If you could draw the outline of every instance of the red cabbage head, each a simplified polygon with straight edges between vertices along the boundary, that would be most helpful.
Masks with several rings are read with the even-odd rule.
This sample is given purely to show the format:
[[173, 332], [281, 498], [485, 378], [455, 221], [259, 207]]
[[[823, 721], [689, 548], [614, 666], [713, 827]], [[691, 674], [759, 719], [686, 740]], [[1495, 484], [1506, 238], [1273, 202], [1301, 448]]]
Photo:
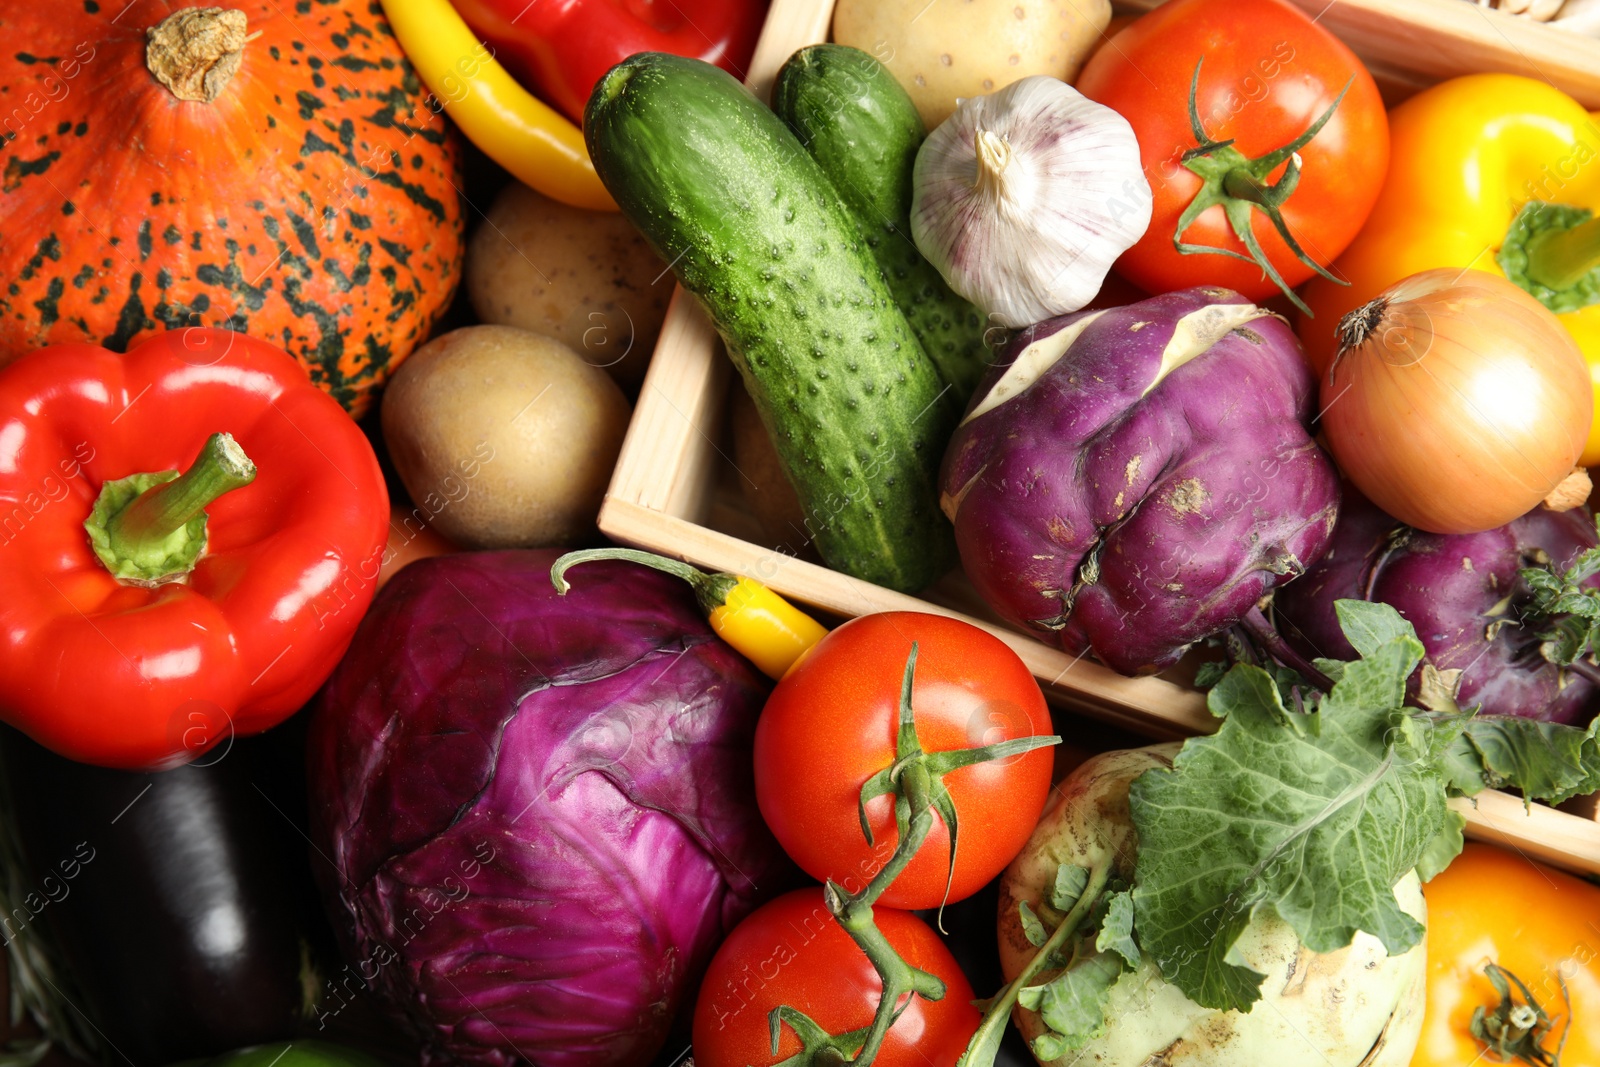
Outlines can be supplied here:
[[319, 701], [308, 746], [313, 828], [326, 895], [357, 981], [375, 988], [424, 1044], [425, 1060], [499, 1067], [618, 1067], [648, 1062], [723, 935], [786, 877], [789, 867], [757, 813], [751, 753], [754, 725], [770, 687], [753, 666], [712, 634], [685, 583], [632, 563], [604, 562], [584, 566], [563, 598], [550, 585], [551, 551], [465, 553], [411, 563], [382, 590]]

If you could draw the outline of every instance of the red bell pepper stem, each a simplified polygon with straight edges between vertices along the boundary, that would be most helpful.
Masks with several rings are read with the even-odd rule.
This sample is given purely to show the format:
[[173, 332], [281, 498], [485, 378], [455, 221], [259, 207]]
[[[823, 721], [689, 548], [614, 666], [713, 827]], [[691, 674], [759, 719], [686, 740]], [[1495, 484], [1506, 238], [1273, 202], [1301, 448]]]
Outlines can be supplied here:
[[212, 433], [186, 472], [167, 471], [133, 475], [106, 483], [85, 526], [98, 556], [112, 574], [142, 585], [176, 580], [191, 571], [205, 547], [206, 508], [225, 493], [252, 482], [257, 468], [229, 433]]
[[1600, 265], [1600, 216], [1567, 229], [1552, 229], [1538, 234], [1529, 241], [1527, 274], [1533, 280], [1554, 290], [1563, 290], [1575, 285]]

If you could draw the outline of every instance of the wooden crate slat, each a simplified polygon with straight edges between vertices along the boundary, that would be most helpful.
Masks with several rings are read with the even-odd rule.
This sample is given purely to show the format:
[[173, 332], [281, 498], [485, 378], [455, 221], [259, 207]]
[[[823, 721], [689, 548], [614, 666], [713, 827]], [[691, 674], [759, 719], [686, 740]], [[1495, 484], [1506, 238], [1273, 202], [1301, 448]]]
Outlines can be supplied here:
[[1600, 874], [1600, 829], [1595, 822], [1561, 811], [1536, 804], [1525, 810], [1522, 799], [1497, 791], [1487, 791], [1475, 798], [1459, 798], [1451, 804], [1467, 817], [1467, 837], [1508, 847], [1529, 857], [1560, 866], [1593, 874]]
[[849, 616], [885, 611], [927, 611], [965, 620], [994, 634], [1013, 648], [1057, 701], [1149, 736], [1165, 739], [1187, 736], [1209, 728], [1213, 723], [1200, 693], [1158, 677], [1126, 678], [1088, 658], [1072, 656], [1019, 633], [912, 596], [888, 590], [808, 562], [626, 501], [607, 499], [601, 514], [601, 527], [613, 539], [669, 552], [695, 565], [747, 574], [787, 597], [834, 614]]
[[704, 430], [716, 427], [711, 411], [721, 400], [711, 395], [723, 358], [714, 328], [696, 300], [680, 287], [676, 288], [608, 489], [608, 496], [669, 513], [684, 494], [676, 488], [682, 479], [702, 477], [709, 462], [705, 452]]

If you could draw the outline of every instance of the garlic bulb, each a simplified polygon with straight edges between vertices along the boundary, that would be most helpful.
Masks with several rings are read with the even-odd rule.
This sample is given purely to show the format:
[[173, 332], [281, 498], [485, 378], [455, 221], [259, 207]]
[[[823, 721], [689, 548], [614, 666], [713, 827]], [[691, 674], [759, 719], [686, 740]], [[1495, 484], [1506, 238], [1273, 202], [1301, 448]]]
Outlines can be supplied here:
[[1032, 75], [991, 94], [959, 101], [956, 111], [927, 138], [916, 159], [911, 227], [918, 249], [941, 271], [950, 287], [999, 323], [1014, 329], [1081, 308], [1094, 298], [1115, 259], [1144, 234], [1152, 214], [1152, 194], [1141, 168], [1139, 147], [1129, 123], [1112, 109], [1091, 101], [1058, 79]]

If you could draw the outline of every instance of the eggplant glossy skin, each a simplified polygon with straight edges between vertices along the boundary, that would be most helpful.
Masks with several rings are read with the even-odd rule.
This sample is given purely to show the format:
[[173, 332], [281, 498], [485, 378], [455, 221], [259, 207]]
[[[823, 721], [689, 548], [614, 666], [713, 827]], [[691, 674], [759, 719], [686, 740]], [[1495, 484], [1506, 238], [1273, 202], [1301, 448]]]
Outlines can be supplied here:
[[0, 758], [33, 886], [40, 885], [32, 910], [14, 916], [7, 934], [25, 936], [14, 919], [43, 923], [56, 938], [87, 1012], [112, 1048], [108, 1060], [152, 1067], [290, 1036], [302, 1015], [302, 969], [315, 899], [304, 842], [289, 817], [297, 806], [293, 782], [277, 773], [276, 751], [242, 740], [211, 766], [186, 766], [159, 773], [123, 772], [73, 763], [6, 729], [0, 743]]

